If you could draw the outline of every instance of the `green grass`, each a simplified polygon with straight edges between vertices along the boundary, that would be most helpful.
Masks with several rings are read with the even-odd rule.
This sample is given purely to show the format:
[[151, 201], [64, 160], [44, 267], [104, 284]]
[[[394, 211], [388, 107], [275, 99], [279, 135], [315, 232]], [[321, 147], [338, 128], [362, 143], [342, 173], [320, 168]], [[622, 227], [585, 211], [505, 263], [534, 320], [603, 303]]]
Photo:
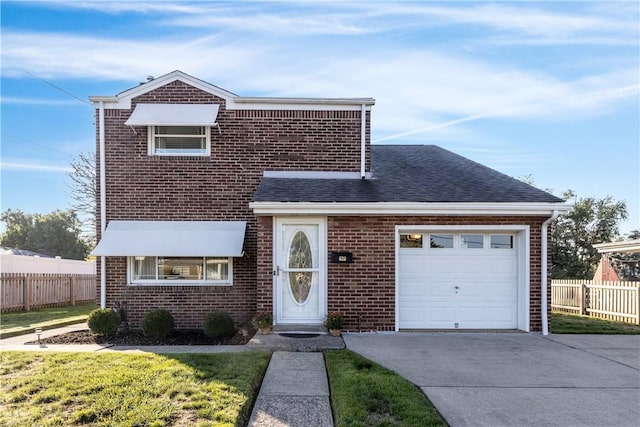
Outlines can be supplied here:
[[108, 426], [135, 426], [198, 425], [241, 426], [247, 424], [253, 404], [270, 358], [269, 353], [255, 352], [227, 354], [185, 354], [175, 355], [18, 352], [2, 352], [0, 356], [0, 402], [3, 408], [0, 412], [0, 426], [54, 426], [86, 424]]
[[422, 392], [414, 385], [392, 372], [348, 350], [325, 351], [325, 358], [331, 391], [331, 398], [336, 426], [348, 426], [352, 427], [365, 426], [448, 426], [444, 420]]
[[627, 323], [618, 322], [605, 320], [584, 316], [553, 312], [551, 315], [551, 332], [558, 334], [640, 334], [640, 326]]
[[29, 333], [32, 333], [36, 327], [44, 329], [49, 329], [82, 322], [86, 320], [90, 312], [97, 307], [94, 303], [64, 307], [49, 308], [33, 311], [13, 313], [5, 313], [0, 315], [0, 334], [2, 338]]

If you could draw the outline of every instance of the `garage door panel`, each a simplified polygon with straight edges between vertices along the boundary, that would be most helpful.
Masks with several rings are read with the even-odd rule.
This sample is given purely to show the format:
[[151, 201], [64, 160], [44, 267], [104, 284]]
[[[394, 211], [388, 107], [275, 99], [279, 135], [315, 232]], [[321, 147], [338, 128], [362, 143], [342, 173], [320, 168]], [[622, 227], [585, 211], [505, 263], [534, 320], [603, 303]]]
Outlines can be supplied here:
[[486, 273], [487, 267], [486, 262], [486, 258], [482, 258], [476, 257], [472, 258], [459, 256], [455, 264], [455, 270], [449, 270], [449, 274], [451, 271], [455, 271], [456, 275], [463, 276], [467, 276], [474, 277]]
[[425, 263], [426, 268], [424, 273], [435, 275], [436, 278], [438, 274], [439, 275], [449, 276], [450, 272], [455, 270], [457, 267], [457, 259], [454, 257], [438, 257], [434, 259], [428, 259], [423, 258], [422, 262]]
[[511, 277], [515, 277], [517, 273], [517, 259], [514, 255], [513, 257], [503, 258], [494, 259], [490, 258], [487, 259], [487, 272], [491, 274], [502, 275], [507, 275]]
[[425, 273], [426, 267], [423, 256], [411, 254], [402, 254], [400, 257], [400, 264], [399, 266], [401, 274], [406, 275], [422, 275]]
[[429, 281], [425, 287], [427, 296], [435, 300], [442, 297], [449, 298], [454, 294], [454, 286], [455, 286], [452, 282], [434, 281]]
[[426, 291], [426, 287], [424, 285], [421, 281], [416, 281], [410, 282], [406, 281], [405, 285], [400, 288], [400, 298], [413, 297], [421, 297], [425, 296]]
[[419, 325], [423, 325], [425, 320], [424, 313], [424, 306], [405, 306], [400, 313], [400, 321], [404, 324], [411, 324], [414, 326], [405, 326], [408, 327], [423, 327]]
[[421, 329], [512, 329], [517, 327], [518, 313], [518, 255], [516, 250], [505, 251], [486, 248], [480, 249], [462, 248], [440, 249], [423, 248], [417, 251], [400, 252], [398, 277], [399, 281], [399, 327]]

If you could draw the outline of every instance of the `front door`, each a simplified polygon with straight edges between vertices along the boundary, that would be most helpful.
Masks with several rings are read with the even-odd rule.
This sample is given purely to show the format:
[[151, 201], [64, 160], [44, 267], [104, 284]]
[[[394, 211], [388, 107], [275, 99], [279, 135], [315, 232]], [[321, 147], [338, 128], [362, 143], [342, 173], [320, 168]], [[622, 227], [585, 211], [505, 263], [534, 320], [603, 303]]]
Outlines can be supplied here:
[[275, 291], [276, 317], [276, 324], [321, 324], [326, 313], [326, 274], [325, 223], [324, 219], [295, 218], [282, 218], [277, 220], [275, 240], [275, 263], [274, 270], [276, 277]]

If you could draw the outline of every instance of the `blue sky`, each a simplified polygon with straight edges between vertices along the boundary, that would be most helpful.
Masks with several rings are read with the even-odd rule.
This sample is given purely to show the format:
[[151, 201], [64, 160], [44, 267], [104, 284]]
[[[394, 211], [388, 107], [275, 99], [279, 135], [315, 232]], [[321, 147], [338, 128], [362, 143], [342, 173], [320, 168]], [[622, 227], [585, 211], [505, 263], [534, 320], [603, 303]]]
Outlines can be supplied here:
[[622, 226], [623, 233], [639, 228], [640, 160], [640, 5], [636, 2], [308, 2], [110, 2], [20, 2], [2, 1], [1, 92], [1, 210], [18, 209], [35, 214], [71, 207], [66, 172], [74, 155], [96, 149], [93, 108], [85, 102], [90, 95], [114, 95], [144, 81], [148, 75], [159, 76], [178, 69], [242, 96], [374, 97], [372, 141], [386, 144], [435, 144], [515, 177], [532, 176], [537, 186], [560, 192], [570, 188], [581, 197], [613, 197], [627, 202], [630, 218]]

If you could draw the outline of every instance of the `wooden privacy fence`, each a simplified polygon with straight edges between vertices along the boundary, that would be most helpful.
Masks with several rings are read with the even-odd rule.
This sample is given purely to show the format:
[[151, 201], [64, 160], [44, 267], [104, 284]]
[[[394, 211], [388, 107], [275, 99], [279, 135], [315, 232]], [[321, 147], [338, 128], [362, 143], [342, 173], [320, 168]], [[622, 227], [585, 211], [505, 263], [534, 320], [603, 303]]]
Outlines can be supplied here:
[[552, 293], [551, 304], [552, 310], [557, 311], [587, 315], [594, 317], [630, 323], [640, 324], [640, 282], [616, 281], [597, 282], [589, 280], [552, 280], [551, 289]]
[[94, 301], [96, 297], [96, 274], [35, 274], [13, 273], [1, 273], [0, 278], [1, 297], [0, 306], [2, 312], [20, 311], [48, 307], [65, 306]]

